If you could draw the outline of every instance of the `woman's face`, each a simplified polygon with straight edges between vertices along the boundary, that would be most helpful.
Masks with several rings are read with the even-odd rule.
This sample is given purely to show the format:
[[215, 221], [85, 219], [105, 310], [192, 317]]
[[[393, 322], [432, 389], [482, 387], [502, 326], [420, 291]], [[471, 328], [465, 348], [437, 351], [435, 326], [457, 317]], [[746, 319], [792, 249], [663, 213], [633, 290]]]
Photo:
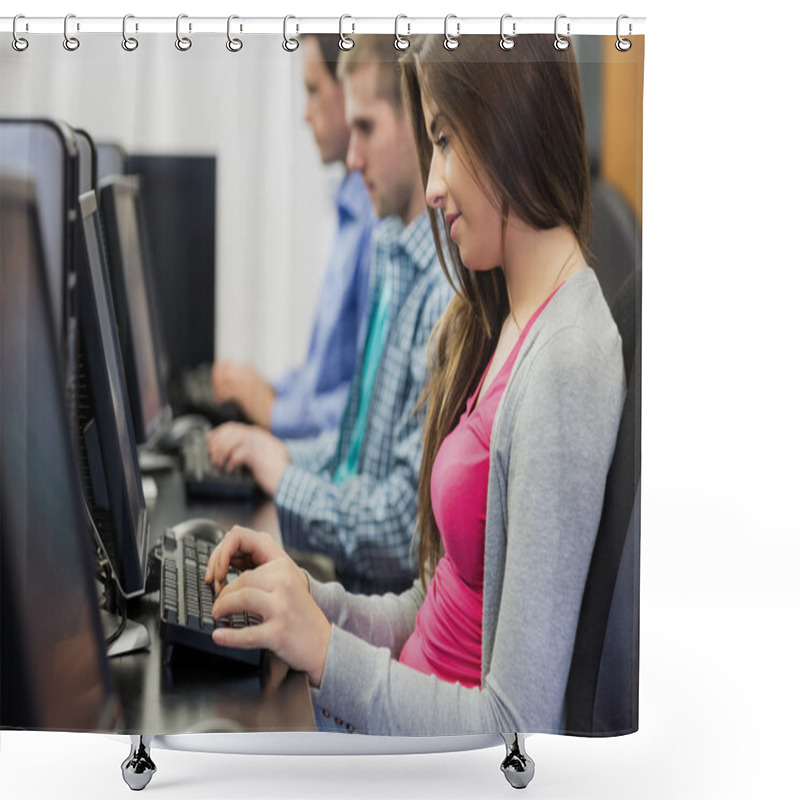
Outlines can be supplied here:
[[489, 187], [489, 181], [481, 174], [479, 183], [475, 175], [475, 167], [471, 170], [467, 167], [463, 145], [457, 139], [451, 124], [439, 111], [435, 103], [422, 94], [422, 104], [427, 134], [433, 145], [433, 153], [426, 188], [426, 201], [431, 208], [443, 210], [446, 226], [451, 238], [458, 248], [462, 262], [469, 270], [489, 270], [502, 264], [502, 222], [499, 199], [495, 196], [489, 197], [483, 187]]

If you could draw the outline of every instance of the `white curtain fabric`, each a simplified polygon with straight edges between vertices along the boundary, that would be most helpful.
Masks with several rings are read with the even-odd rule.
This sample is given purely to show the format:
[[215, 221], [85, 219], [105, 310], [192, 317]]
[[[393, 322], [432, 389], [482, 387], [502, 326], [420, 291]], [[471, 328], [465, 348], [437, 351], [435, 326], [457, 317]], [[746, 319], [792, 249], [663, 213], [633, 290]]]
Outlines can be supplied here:
[[266, 376], [273, 376], [304, 358], [320, 290], [320, 282], [335, 221], [331, 197], [340, 171], [322, 167], [314, 140], [303, 120], [305, 102], [301, 52], [285, 53], [279, 36], [250, 37], [238, 54], [225, 49], [225, 35], [196, 35], [190, 51], [177, 51], [173, 34], [139, 36], [139, 49], [127, 53], [121, 46], [121, 35], [86, 34], [77, 52], [66, 52], [61, 35], [37, 35], [23, 54], [4, 46], [0, 58], [0, 113], [4, 117], [54, 117], [86, 130], [98, 142], [116, 142], [129, 153], [217, 156], [216, 257], [216, 355], [252, 362]]

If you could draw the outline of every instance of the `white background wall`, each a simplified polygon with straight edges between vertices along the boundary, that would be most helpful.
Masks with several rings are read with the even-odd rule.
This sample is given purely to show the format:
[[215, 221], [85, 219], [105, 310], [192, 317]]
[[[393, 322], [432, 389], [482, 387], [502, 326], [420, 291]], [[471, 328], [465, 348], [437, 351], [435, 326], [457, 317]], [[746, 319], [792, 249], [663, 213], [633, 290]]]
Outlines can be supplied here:
[[[528, 742], [538, 766], [527, 797], [652, 800], [795, 798], [800, 688], [797, 677], [800, 543], [797, 504], [800, 390], [797, 375], [799, 268], [796, 242], [798, 167], [792, 91], [797, 59], [782, 37], [799, 24], [797, 8], [782, 4], [779, 18], [763, 6], [699, 5], [682, 0], [662, 5], [572, 1], [567, 5], [512, 2], [500, 9], [481, 2], [410, 1], [394, 6], [351, 0], [346, 7], [299, 0], [273, 9], [215, 6], [214, 16], [235, 13], [324, 16], [394, 14], [498, 16], [502, 13], [589, 16], [646, 15], [644, 214], [644, 352], [641, 659], [641, 730], [634, 736], [602, 741], [542, 736]], [[500, 749], [439, 756], [335, 759], [269, 758], [156, 753], [159, 771], [147, 793], [167, 798], [476, 798], [511, 797], [499, 771]], [[117, 769], [128, 749], [113, 740], [65, 734], [2, 733], [0, 768], [3, 796], [99, 798], [129, 796]], [[175, 16], [189, 7], [138, 1], [115, 12]], [[40, 3], [36, 14], [51, 5], [59, 15], [80, 8]]]

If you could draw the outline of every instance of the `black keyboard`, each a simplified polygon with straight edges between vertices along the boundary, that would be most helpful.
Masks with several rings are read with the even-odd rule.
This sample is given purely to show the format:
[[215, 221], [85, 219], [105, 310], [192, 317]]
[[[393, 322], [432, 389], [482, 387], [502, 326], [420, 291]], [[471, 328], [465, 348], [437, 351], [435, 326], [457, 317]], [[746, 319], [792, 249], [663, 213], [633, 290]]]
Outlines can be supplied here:
[[[160, 600], [160, 629], [162, 638], [167, 645], [181, 645], [254, 666], [261, 664], [261, 651], [221, 647], [213, 641], [211, 634], [216, 627], [240, 628], [262, 622], [261, 617], [246, 612], [214, 620], [211, 611], [215, 598], [212, 585], [204, 583], [205, 572], [209, 556], [222, 536], [222, 531], [214, 523], [204, 520], [192, 520], [165, 531], [162, 549]], [[240, 573], [231, 568], [228, 575], [228, 583]]]
[[187, 370], [178, 377], [171, 400], [176, 407], [188, 412], [201, 414], [207, 418], [215, 425], [230, 421], [245, 421], [245, 417], [238, 406], [231, 402], [220, 404], [214, 399], [211, 376], [212, 364], [204, 363]]
[[212, 386], [211, 372], [212, 368], [210, 364], [201, 364], [188, 370], [181, 375], [182, 386], [187, 402], [197, 405], [215, 405]]
[[181, 441], [181, 455], [186, 492], [194, 496], [227, 499], [252, 500], [261, 492], [250, 471], [241, 466], [229, 473], [214, 466], [211, 462], [204, 432], [191, 432]]

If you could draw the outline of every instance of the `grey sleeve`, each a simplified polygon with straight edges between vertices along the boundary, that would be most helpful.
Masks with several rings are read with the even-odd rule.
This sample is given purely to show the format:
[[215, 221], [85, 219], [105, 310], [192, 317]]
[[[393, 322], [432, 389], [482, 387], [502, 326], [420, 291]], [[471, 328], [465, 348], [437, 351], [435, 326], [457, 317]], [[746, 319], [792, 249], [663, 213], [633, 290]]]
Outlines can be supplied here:
[[391, 650], [375, 646], [334, 625], [321, 686], [314, 693], [315, 701], [364, 733], [408, 735], [438, 735], [499, 732], [561, 732], [563, 696], [586, 573], [601, 512], [606, 473], [611, 459], [624, 393], [621, 352], [607, 356], [579, 326], [560, 331], [522, 367], [497, 436], [487, 508], [487, 547], [502, 548], [499, 600], [494, 635], [483, 643], [485, 653], [491, 652], [482, 687], [470, 689], [427, 676], [393, 660]]
[[332, 624], [378, 647], [387, 648], [393, 657], [398, 657], [405, 642], [413, 631], [417, 612], [424, 598], [421, 582], [417, 580], [411, 588], [400, 594], [389, 593], [382, 595], [359, 595], [348, 593], [339, 583], [321, 583], [309, 577], [309, 584], [312, 597]]

